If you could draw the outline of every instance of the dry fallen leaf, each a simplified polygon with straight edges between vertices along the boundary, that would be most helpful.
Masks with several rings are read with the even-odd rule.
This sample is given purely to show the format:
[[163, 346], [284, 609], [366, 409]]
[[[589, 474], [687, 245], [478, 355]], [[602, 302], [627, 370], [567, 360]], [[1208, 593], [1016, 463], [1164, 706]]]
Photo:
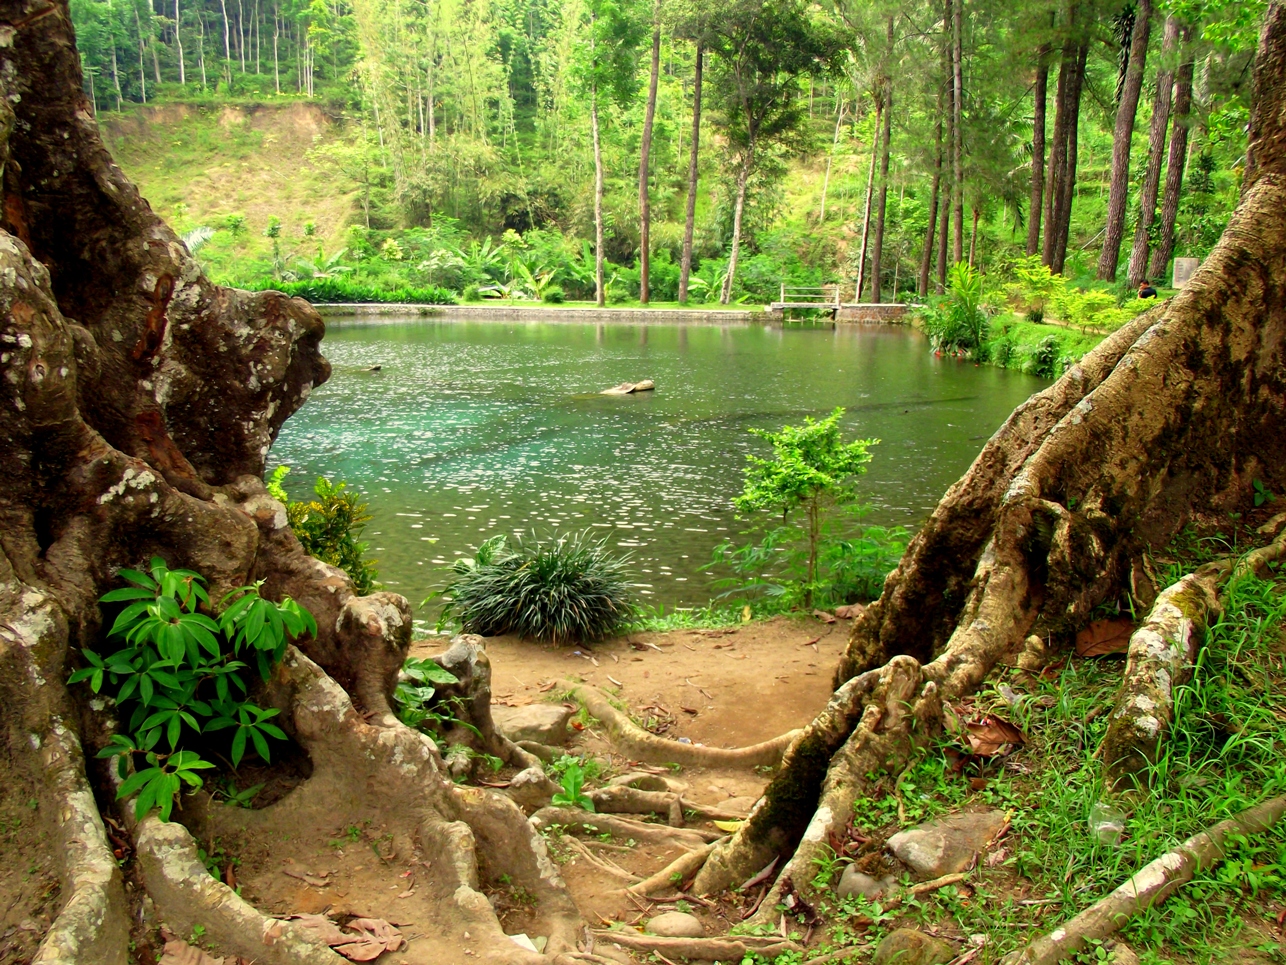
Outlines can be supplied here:
[[832, 624], [837, 622], [836, 617], [830, 613], [820, 610], [815, 609], [812, 615], [816, 618], [827, 624]]
[[866, 608], [863, 604], [854, 604], [850, 605], [843, 605], [836, 608], [834, 612], [836, 617], [843, 619], [856, 619], [863, 614]]
[[1127, 617], [1093, 621], [1076, 635], [1075, 654], [1080, 657], [1094, 657], [1127, 651], [1134, 624]]
[[1022, 732], [1012, 724], [994, 715], [989, 715], [978, 721], [972, 721], [967, 724], [970, 748], [976, 756], [991, 756], [1003, 753], [1007, 753], [1016, 747], [1025, 744], [1026, 739]]
[[382, 919], [358, 918], [348, 923], [345, 927], [349, 939], [342, 944], [331, 945], [337, 952], [352, 961], [372, 961], [386, 951], [396, 951], [401, 945], [403, 940], [400, 932], [386, 921]]
[[741, 827], [744, 822], [737, 820], [713, 820], [714, 826], [720, 830], [730, 833], [735, 833]]
[[332, 945], [349, 941], [351, 936], [346, 936], [334, 921], [321, 914], [300, 914], [291, 916], [286, 919], [306, 930], [318, 941], [327, 945]]
[[224, 965], [226, 959], [222, 957], [215, 958], [203, 950], [193, 946], [182, 940], [176, 938], [166, 941], [159, 965]]

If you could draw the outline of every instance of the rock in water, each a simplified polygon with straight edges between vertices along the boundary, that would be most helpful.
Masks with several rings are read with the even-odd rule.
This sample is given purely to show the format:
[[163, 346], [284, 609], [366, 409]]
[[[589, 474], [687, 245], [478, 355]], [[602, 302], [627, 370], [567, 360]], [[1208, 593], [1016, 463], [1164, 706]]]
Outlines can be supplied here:
[[493, 706], [491, 710], [493, 720], [498, 730], [514, 742], [531, 741], [550, 746], [564, 746], [567, 740], [567, 722], [571, 716], [571, 710], [563, 705], [546, 703], [514, 707]]
[[956, 813], [899, 833], [889, 839], [887, 846], [892, 853], [911, 868], [923, 879], [930, 879], [965, 870], [1005, 824], [1004, 814], [996, 809], [978, 812]]
[[857, 896], [872, 900], [891, 891], [895, 883], [891, 877], [879, 880], [857, 870], [856, 866], [850, 865], [845, 868], [837, 887], [838, 897], [842, 899]]
[[677, 911], [662, 914], [651, 919], [646, 926], [646, 932], [659, 937], [696, 938], [704, 937], [705, 933], [702, 923], [693, 915]]
[[651, 391], [655, 389], [655, 385], [653, 380], [648, 379], [635, 383], [622, 383], [618, 385], [600, 392], [600, 394], [605, 394], [620, 395], [646, 391]]
[[955, 957], [955, 950], [949, 943], [909, 928], [902, 928], [891, 933], [883, 939], [877, 947], [872, 960], [874, 965], [945, 965]]

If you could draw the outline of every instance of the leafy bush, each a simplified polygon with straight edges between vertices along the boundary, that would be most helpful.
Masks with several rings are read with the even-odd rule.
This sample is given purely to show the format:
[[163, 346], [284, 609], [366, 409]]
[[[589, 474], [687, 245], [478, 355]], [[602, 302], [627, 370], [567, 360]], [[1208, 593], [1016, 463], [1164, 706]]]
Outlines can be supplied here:
[[557, 284], [552, 284], [544, 292], [542, 299], [543, 302], [549, 304], [562, 304], [565, 300], [565, 293], [563, 287]]
[[592, 541], [585, 532], [528, 545], [519, 540], [512, 550], [501, 535], [483, 542], [474, 558], [457, 560], [452, 569], [459, 576], [444, 591], [449, 598], [440, 620], [457, 615], [464, 631], [489, 636], [512, 633], [542, 641], [563, 642], [590, 641], [605, 638], [636, 617], [636, 608], [626, 576], [627, 558], [611, 554], [601, 541]]
[[384, 287], [340, 277], [317, 277], [298, 281], [282, 281], [260, 280], [248, 285], [251, 290], [275, 290], [316, 303], [407, 303], [448, 305], [458, 303], [455, 294], [447, 289], [434, 286], [416, 286]]
[[378, 588], [375, 561], [365, 557], [369, 544], [360, 540], [364, 524], [370, 520], [366, 504], [357, 493], [349, 491], [345, 482], [333, 483], [324, 477], [318, 477], [314, 486], [315, 499], [308, 501], [292, 501], [282, 486], [282, 479], [291, 471], [287, 465], [277, 466], [267, 483], [268, 493], [286, 506], [289, 524], [306, 552], [313, 557], [340, 568], [350, 577], [358, 594], [366, 595]]
[[1050, 379], [1056, 378], [1062, 374], [1063, 367], [1061, 361], [1062, 356], [1060, 343], [1055, 336], [1051, 335], [1045, 337], [1031, 349], [1028, 359], [1023, 366], [1023, 370], [1031, 374]]
[[[838, 408], [821, 421], [806, 417], [804, 426], [787, 426], [778, 432], [750, 430], [771, 443], [774, 452], [771, 460], [749, 455], [743, 493], [732, 502], [745, 515], [764, 513], [764, 523], [749, 532], [763, 533], [760, 541], [737, 548], [728, 540], [715, 547], [710, 567], [726, 563], [741, 580], [721, 581], [735, 584], [730, 593], [763, 593], [785, 609], [802, 605], [806, 610], [821, 602], [850, 602], [850, 597], [871, 598], [871, 587], [881, 583], [904, 549], [905, 531], [859, 526], [863, 509], [856, 504], [855, 480], [872, 458], [868, 450], [880, 440], [869, 439], [843, 443], [838, 422], [845, 410]], [[791, 515], [798, 512], [801, 522], [792, 522]], [[852, 514], [860, 521], [854, 530]]]
[[982, 359], [985, 354], [989, 328], [988, 316], [982, 305], [982, 280], [980, 274], [965, 263], [959, 261], [948, 270], [948, 294], [934, 300], [916, 312], [935, 352], [966, 354], [975, 359]]
[[[161, 558], [153, 556], [148, 573], [123, 568], [118, 574], [132, 585], [105, 593], [100, 602], [127, 604], [116, 617], [106, 639], [111, 648], [101, 653], [83, 650], [87, 666], [72, 673], [68, 683], [88, 681], [93, 693], [105, 692], [114, 699], [127, 732], [115, 734], [98, 757], [116, 757], [123, 782], [116, 793], [118, 801], [138, 792], [134, 810], [139, 818], [155, 805], [167, 821], [182, 786], [201, 787], [198, 771], [215, 766], [190, 747], [197, 739], [225, 730], [233, 731], [226, 750], [235, 768], [250, 745], [265, 762], [270, 760], [269, 738], [284, 740], [287, 735], [271, 721], [277, 709], [261, 709], [249, 701], [249, 661], [253, 661], [264, 680], [281, 660], [289, 640], [317, 632], [312, 614], [288, 597], [278, 604], [261, 598], [258, 584], [238, 588], [224, 597], [216, 620], [201, 575], [189, 570], [171, 570]], [[127, 774], [130, 762], [137, 766], [134, 775]]]

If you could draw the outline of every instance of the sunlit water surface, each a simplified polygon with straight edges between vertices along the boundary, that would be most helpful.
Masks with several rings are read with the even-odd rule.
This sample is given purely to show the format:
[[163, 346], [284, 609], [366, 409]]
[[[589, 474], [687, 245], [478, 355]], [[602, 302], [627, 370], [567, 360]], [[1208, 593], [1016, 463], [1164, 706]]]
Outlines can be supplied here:
[[[446, 566], [492, 534], [594, 530], [619, 551], [631, 551], [641, 594], [653, 603], [703, 605], [713, 594], [711, 575], [700, 570], [718, 541], [741, 530], [729, 500], [741, 490], [746, 453], [766, 453], [766, 444], [746, 431], [752, 427], [774, 429], [845, 406], [847, 435], [880, 438], [862, 487], [875, 524], [917, 526], [1016, 405], [1045, 383], [1022, 374], [933, 356], [922, 336], [904, 326], [858, 326], [807, 330], [738, 326], [475, 322], [434, 319], [329, 320], [323, 348], [335, 372], [284, 426], [270, 459], [294, 467], [286, 488], [296, 498], [307, 495], [317, 474], [346, 480], [367, 495], [373, 519], [365, 531], [383, 583], [417, 604], [444, 579]], [[645, 378], [655, 379], [656, 392], [626, 396], [599, 396], [601, 388]]]

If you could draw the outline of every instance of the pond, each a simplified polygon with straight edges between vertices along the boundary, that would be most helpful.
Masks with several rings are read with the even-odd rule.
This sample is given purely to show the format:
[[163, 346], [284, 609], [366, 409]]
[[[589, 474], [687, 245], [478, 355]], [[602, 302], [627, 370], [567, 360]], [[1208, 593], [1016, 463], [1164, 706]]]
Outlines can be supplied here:
[[[650, 603], [703, 606], [713, 594], [711, 575], [700, 570], [719, 541], [742, 530], [729, 501], [740, 492], [746, 453], [766, 453], [767, 446], [747, 429], [775, 429], [846, 406], [846, 435], [881, 439], [861, 486], [873, 523], [916, 527], [1014, 407], [1046, 383], [1011, 371], [933, 356], [923, 336], [905, 326], [776, 327], [756, 325], [667, 325], [491, 322], [420, 319], [329, 319], [324, 348], [334, 374], [284, 426], [269, 459], [293, 467], [285, 486], [294, 498], [305, 497], [319, 473], [365, 492], [373, 518], [365, 531], [383, 583], [418, 604], [446, 575], [445, 566], [499, 532], [546, 535], [590, 528], [618, 551], [630, 551], [643, 598]], [[604, 397], [600, 389], [646, 378], [656, 380], [654, 393]]]

